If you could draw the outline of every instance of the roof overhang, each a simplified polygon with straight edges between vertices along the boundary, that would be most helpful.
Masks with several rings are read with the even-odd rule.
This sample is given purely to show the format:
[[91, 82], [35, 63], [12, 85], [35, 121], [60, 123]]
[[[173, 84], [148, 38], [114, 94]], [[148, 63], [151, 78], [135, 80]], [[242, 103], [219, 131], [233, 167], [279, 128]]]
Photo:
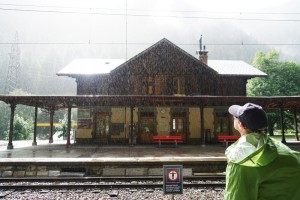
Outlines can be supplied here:
[[81, 96], [76, 96], [0, 96], [0, 100], [9, 104], [19, 105], [18, 104], [37, 107], [45, 109], [59, 109], [71, 107], [94, 106], [144, 106], [197, 106], [201, 107], [228, 106], [235, 104], [241, 105], [250, 102], [261, 105], [265, 110], [279, 109], [281, 108], [285, 110], [300, 110], [300, 96], [280, 97], [256, 97], [234, 96], [169, 96], [125, 95], [87, 95]]
[[57, 73], [58, 76], [68, 76], [76, 78], [76, 77], [83, 76], [96, 76], [107, 75], [114, 69], [126, 61], [123, 59], [75, 59], [69, 64], [58, 72]]
[[268, 75], [267, 74], [263, 72], [249, 64], [243, 61], [239, 60], [208, 60], [208, 66], [215, 70], [219, 75], [224, 76], [242, 76], [250, 78], [257, 77], [265, 77]]

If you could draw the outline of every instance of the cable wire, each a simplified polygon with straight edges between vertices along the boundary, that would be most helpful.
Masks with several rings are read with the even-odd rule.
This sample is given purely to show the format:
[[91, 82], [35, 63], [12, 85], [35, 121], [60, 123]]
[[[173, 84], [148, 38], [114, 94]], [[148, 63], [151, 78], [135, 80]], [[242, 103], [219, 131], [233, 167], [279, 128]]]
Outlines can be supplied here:
[[[263, 15], [300, 15], [300, 13], [294, 12], [288, 13], [290, 12], [257, 12], [229, 11], [218, 11], [198, 10], [176, 10], [156, 9], [129, 9], [127, 8], [128, 11], [132, 11], [153, 12], [169, 12], [188, 13], [204, 13], [217, 14], [215, 13], [224, 14], [244, 14]], [[54, 6], [44, 5], [24, 4], [16, 4], [0, 3], [1, 6], [6, 6], [25, 7], [29, 7], [46, 8], [50, 8], [69, 9], [83, 9], [92, 10], [90, 9], [97, 10], [108, 10], [112, 11], [112, 10], [116, 11], [117, 10], [126, 11], [126, 9], [124, 8], [113, 8], [101, 7], [103, 8], [97, 7], [81, 7], [61, 6]]]
[[6, 8], [1, 7], [0, 10], [9, 11], [29, 12], [50, 13], [71, 14], [87, 14], [98, 15], [115, 16], [119, 16], [140, 17], [147, 17], [168, 18], [172, 18], [193, 19], [199, 19], [220, 20], [229, 20], [250, 21], [263, 21], [284, 22], [300, 22], [300, 20], [298, 19], [274, 19], [254, 18], [245, 18], [225, 17], [216, 17], [196, 16], [187, 16], [167, 15], [161, 15], [145, 14], [115, 13], [94, 12], [90, 11], [91, 12], [68, 11], [48, 10], [27, 9]]
[[[0, 42], [0, 45], [11, 45], [15, 44], [24, 45], [125, 45], [126, 43], [124, 42], [115, 43], [105, 42], [21, 42], [17, 43], [11, 42]], [[299, 46], [300, 44], [300, 43], [206, 43], [206, 46]], [[198, 45], [200, 44], [194, 43], [179, 43], [175, 45], [182, 46], [193, 46]], [[155, 43], [127, 43], [129, 45], [135, 46], [142, 45], [152, 45]]]

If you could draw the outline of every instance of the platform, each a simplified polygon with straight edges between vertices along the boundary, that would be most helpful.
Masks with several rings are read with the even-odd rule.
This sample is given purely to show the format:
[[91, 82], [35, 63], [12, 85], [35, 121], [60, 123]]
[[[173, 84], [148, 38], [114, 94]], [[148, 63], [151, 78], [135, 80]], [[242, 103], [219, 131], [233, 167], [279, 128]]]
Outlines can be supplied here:
[[[60, 160], [60, 159], [65, 160], [92, 160], [103, 159], [107, 161], [110, 157], [113, 160], [120, 159], [135, 160], [140, 159], [144, 160], [149, 159], [155, 159], [153, 160], [171, 158], [176, 159], [201, 158], [216, 158], [225, 159], [224, 154], [226, 147], [220, 143], [221, 144], [208, 144], [204, 146], [200, 145], [180, 145], [176, 148], [171, 145], [164, 145], [160, 148], [156, 145], [132, 145], [134, 146], [126, 145], [79, 145], [72, 143], [67, 148], [66, 141], [60, 140], [50, 144], [48, 140], [37, 140], [37, 146], [32, 146], [32, 141], [13, 141], [14, 148], [9, 150], [7, 148], [8, 141], [0, 140], [0, 154], [1, 162], [5, 161], [10, 162], [10, 161], [23, 160], [40, 161], [45, 160], [49, 161]], [[297, 151], [300, 151], [300, 141], [288, 140], [287, 142], [289, 147]]]
[[138, 160], [136, 159], [145, 160], [152, 160], [172, 158], [172, 159], [179, 158], [185, 159], [192, 158], [210, 158], [208, 157], [217, 158], [215, 157], [225, 159], [224, 154], [225, 148], [221, 144], [217, 145], [207, 145], [203, 146], [199, 145], [180, 145], [176, 148], [172, 145], [164, 145], [160, 148], [156, 145], [136, 145], [132, 146], [128, 145], [83, 145], [71, 144], [68, 148], [66, 145], [66, 141], [58, 141], [51, 144], [46, 140], [37, 141], [37, 146], [32, 146], [32, 141], [17, 141], [13, 142], [14, 149], [7, 150], [7, 141], [0, 141], [0, 154], [1, 160], [9, 161], [24, 160], [38, 161], [47, 160], [74, 160], [104, 160], [106, 161], [111, 158], [113, 160]]
[[[221, 144], [207, 145], [203, 146], [199, 145], [179, 145], [176, 148], [172, 145], [164, 145], [160, 148], [156, 145], [120, 145], [116, 146], [108, 145], [82, 145], [72, 144], [67, 147], [65, 141], [55, 141], [51, 144], [47, 140], [37, 141], [37, 146], [32, 146], [32, 141], [13, 141], [13, 149], [7, 150], [7, 141], [0, 141], [0, 177], [30, 177], [53, 176], [62, 176], [67, 173], [69, 175], [79, 173], [83, 176], [162, 176], [162, 165], [176, 164], [183, 165], [184, 169], [185, 176], [191, 176], [196, 173], [222, 173], [225, 171], [227, 162], [224, 153], [226, 147]], [[292, 149], [300, 151], [300, 142], [292, 142], [288, 144]]]

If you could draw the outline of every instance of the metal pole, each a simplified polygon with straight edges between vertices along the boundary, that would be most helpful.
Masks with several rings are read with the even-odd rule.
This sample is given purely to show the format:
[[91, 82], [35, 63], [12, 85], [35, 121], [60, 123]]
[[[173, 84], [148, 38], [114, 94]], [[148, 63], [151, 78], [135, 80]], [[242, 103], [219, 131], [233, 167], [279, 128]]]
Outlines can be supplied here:
[[34, 125], [34, 130], [33, 141], [32, 146], [37, 146], [37, 140], [36, 142], [37, 132], [37, 118], [38, 108], [39, 107], [35, 106], [35, 110]]
[[13, 135], [13, 130], [14, 118], [14, 114], [16, 106], [15, 103], [11, 103], [10, 108], [11, 106], [11, 110], [10, 123], [9, 136], [9, 140], [8, 144], [7, 149], [13, 149], [13, 145], [12, 141]]
[[131, 140], [130, 145], [133, 145], [133, 112], [134, 108], [132, 105], [130, 108], [130, 142]]
[[50, 113], [50, 128], [49, 139], [49, 143], [53, 143], [53, 124], [54, 110], [55, 109], [51, 108]]
[[294, 110], [294, 126], [295, 132], [296, 140], [299, 141], [298, 131], [297, 120], [297, 112], [298, 111]]
[[69, 147], [70, 143], [70, 139], [71, 125], [71, 106], [68, 106], [68, 114], [67, 129], [67, 145], [66, 143], [67, 147]]
[[281, 105], [280, 110], [281, 124], [282, 139], [282, 141], [281, 142], [285, 144], [286, 144], [285, 136], [284, 125], [284, 118], [283, 109]]
[[204, 106], [202, 105], [200, 105], [200, 117], [201, 133], [201, 145], [204, 146], [205, 146], [205, 137], [204, 122]]

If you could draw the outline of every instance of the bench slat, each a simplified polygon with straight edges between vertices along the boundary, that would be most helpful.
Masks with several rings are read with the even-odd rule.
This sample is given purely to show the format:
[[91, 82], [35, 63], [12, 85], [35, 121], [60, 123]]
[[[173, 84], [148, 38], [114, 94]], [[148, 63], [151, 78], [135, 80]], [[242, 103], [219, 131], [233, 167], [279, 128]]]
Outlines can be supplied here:
[[237, 140], [241, 137], [240, 136], [236, 135], [231, 135], [229, 136], [218, 136], [218, 140]]
[[176, 147], [178, 143], [183, 143], [182, 136], [153, 136], [153, 138], [152, 138], [154, 143], [158, 143], [159, 145], [159, 146], [163, 143], [174, 143]]
[[240, 135], [219, 135], [218, 137], [218, 141], [224, 143], [226, 143], [226, 147], [228, 146], [228, 142], [233, 142], [237, 141], [240, 137]]
[[153, 140], [154, 143], [160, 142], [163, 143], [174, 143], [176, 141], [178, 143], [183, 143], [183, 141], [181, 140]]
[[153, 136], [153, 139], [177, 139], [181, 140], [183, 138], [180, 136]]

